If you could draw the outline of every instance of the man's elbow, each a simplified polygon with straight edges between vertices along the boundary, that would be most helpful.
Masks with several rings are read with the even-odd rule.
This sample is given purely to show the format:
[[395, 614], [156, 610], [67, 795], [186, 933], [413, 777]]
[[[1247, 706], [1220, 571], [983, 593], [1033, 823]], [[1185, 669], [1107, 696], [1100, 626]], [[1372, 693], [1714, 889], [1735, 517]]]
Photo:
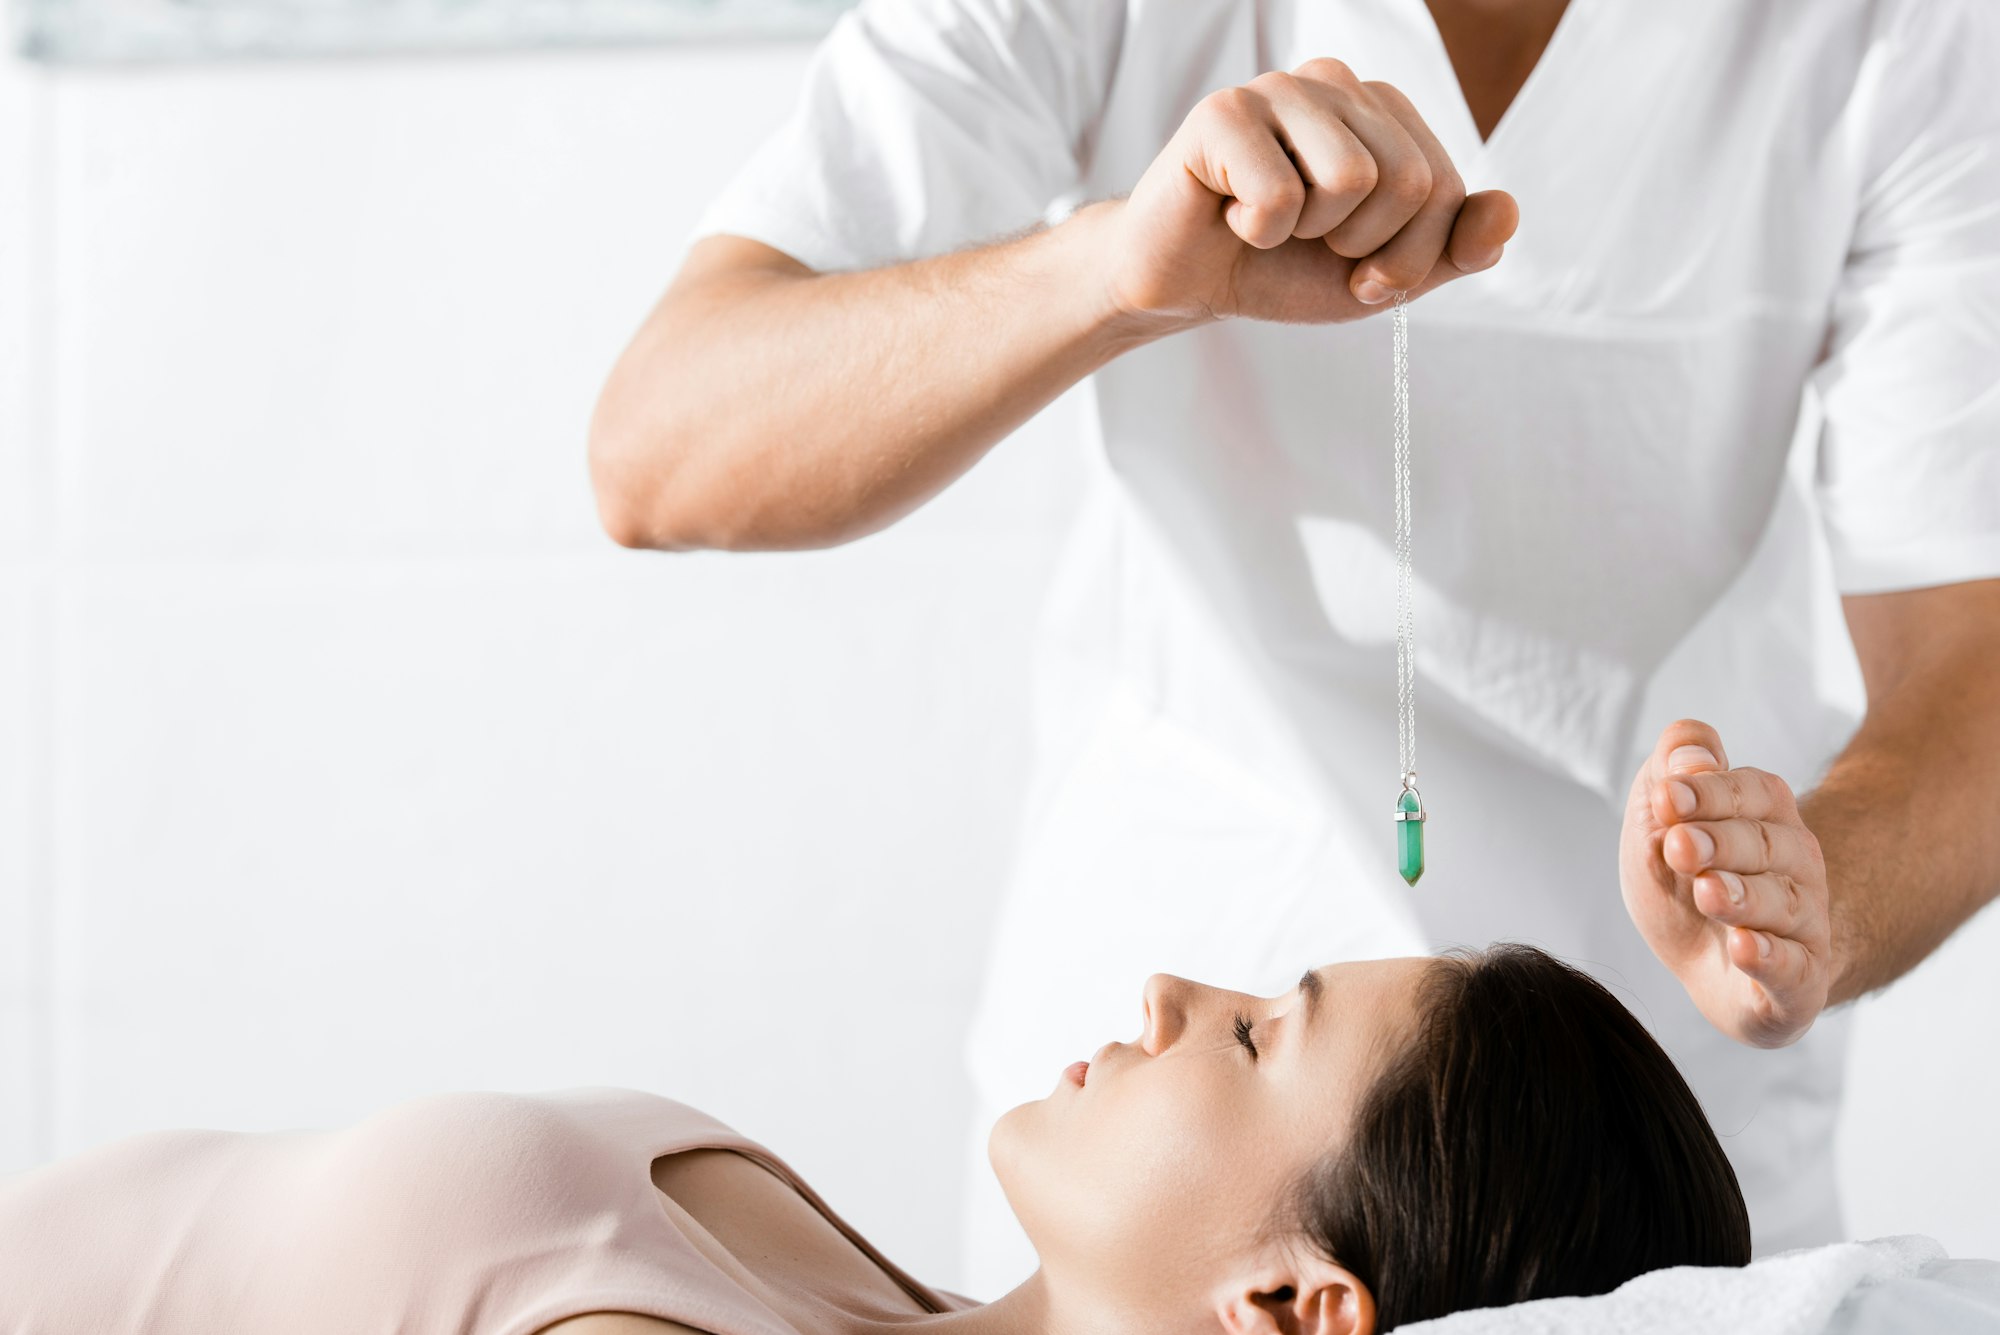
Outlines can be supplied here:
[[589, 474], [600, 525], [608, 537], [622, 547], [640, 550], [687, 551], [707, 546], [686, 530], [685, 520], [663, 502], [674, 495], [672, 453], [660, 440], [636, 445], [628, 432], [620, 429], [602, 401], [590, 423], [587, 451]]
[[600, 527], [612, 541], [627, 549], [677, 552], [703, 549], [712, 545], [697, 539], [685, 524], [657, 502], [657, 492], [619, 476], [618, 470], [606, 470], [593, 466], [592, 481]]
[[733, 472], [659, 437], [636, 443], [602, 424], [601, 419], [592, 425], [588, 464], [600, 525], [611, 540], [628, 549], [676, 552], [703, 551], [762, 552], [824, 548], [851, 541], [874, 531], [881, 524], [844, 509], [803, 503], [803, 498], [745, 484], [739, 469]]
[[600, 524], [607, 536], [620, 547], [637, 550], [679, 550], [679, 546], [663, 542], [639, 507], [633, 504], [630, 499], [599, 484], [596, 488], [597, 507]]

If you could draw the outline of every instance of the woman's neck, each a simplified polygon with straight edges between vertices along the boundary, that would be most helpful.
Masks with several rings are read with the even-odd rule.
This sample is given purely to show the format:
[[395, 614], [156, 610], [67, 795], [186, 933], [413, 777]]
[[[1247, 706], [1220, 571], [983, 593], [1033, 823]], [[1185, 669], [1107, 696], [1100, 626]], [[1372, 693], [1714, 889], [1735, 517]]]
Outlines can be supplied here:
[[996, 1300], [971, 1309], [942, 1313], [832, 1313], [817, 1324], [828, 1335], [1134, 1335], [1119, 1323], [1085, 1315], [1082, 1302], [1065, 1304], [1054, 1299], [1042, 1271], [1038, 1270], [1025, 1281]]

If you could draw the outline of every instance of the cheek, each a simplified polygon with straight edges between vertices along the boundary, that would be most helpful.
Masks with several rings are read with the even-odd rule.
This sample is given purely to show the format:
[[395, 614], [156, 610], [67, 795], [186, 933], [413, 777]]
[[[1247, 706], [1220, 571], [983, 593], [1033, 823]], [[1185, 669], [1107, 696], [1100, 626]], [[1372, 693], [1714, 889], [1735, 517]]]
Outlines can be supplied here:
[[1047, 1160], [1038, 1168], [1056, 1227], [1075, 1251], [1092, 1257], [1110, 1273], [1152, 1276], [1184, 1266], [1188, 1257], [1212, 1247], [1218, 1231], [1238, 1228], [1253, 1200], [1264, 1194], [1257, 1107], [1235, 1083], [1176, 1074], [1177, 1079], [1142, 1079], [1153, 1072], [1134, 1072], [1117, 1087], [1084, 1094], [1047, 1146]]

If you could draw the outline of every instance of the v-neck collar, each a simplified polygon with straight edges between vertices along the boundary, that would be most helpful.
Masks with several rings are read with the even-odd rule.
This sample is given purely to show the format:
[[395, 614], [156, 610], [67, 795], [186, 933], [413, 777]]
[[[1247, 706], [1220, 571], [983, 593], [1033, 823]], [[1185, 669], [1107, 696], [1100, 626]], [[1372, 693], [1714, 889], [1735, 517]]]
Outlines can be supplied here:
[[1425, 0], [1390, 0], [1417, 39], [1425, 46], [1436, 97], [1427, 105], [1418, 105], [1432, 129], [1463, 174], [1470, 175], [1470, 167], [1522, 132], [1512, 128], [1519, 121], [1534, 116], [1534, 107], [1551, 95], [1541, 90], [1545, 84], [1562, 79], [1561, 67], [1579, 41], [1575, 30], [1589, 21], [1580, 11], [1594, 8], [1594, 0], [1569, 0], [1541, 54], [1488, 136], [1483, 139], [1441, 33]]

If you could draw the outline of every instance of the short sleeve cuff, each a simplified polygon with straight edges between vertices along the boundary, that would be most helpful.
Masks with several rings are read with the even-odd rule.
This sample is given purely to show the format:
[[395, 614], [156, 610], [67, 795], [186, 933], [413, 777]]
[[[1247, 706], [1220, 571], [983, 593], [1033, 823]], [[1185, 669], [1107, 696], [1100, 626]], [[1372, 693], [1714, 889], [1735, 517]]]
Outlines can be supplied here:
[[726, 195], [716, 200], [700, 217], [686, 240], [689, 245], [707, 235], [724, 234], [746, 237], [779, 250], [818, 272], [865, 267], [865, 260], [853, 254], [836, 239], [794, 213], [756, 201], [730, 198]]
[[1832, 566], [1838, 591], [1843, 594], [1868, 594], [1943, 585], [2000, 577], [2000, 533], [1928, 537], [1900, 544], [1857, 548], [1834, 541], [1831, 546]]

